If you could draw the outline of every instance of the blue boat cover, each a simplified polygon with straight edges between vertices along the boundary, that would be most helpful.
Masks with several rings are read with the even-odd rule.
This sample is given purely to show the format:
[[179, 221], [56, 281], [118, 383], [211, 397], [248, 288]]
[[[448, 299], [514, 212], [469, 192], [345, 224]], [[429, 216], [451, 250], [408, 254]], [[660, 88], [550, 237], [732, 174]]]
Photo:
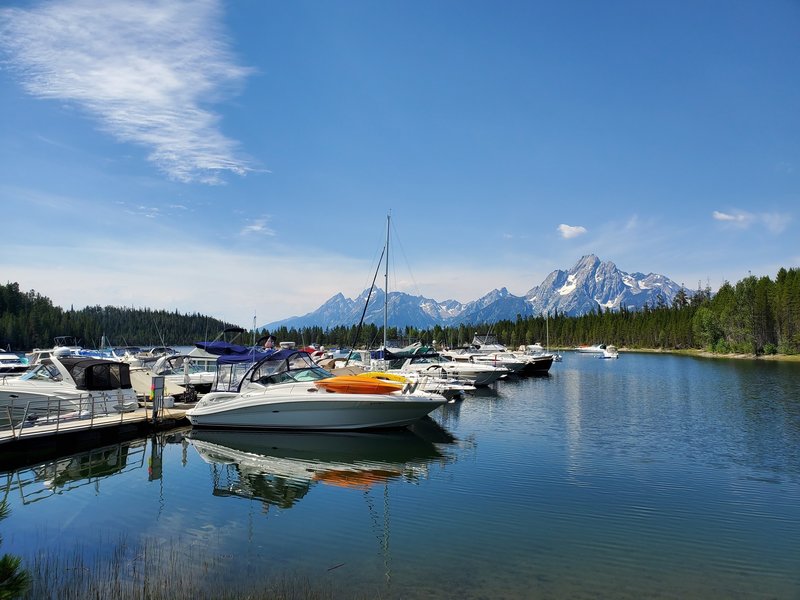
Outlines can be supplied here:
[[200, 342], [196, 342], [195, 346], [208, 352], [215, 355], [248, 354], [251, 352], [251, 348], [241, 345], [219, 340], [221, 341]]

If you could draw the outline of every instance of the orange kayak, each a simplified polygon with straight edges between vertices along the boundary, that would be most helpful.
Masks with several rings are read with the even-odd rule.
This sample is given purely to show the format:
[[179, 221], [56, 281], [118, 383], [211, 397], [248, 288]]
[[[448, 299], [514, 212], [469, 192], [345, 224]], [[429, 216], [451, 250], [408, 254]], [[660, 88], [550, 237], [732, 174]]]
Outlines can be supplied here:
[[387, 394], [402, 389], [404, 384], [399, 382], [380, 379], [368, 378], [357, 376], [343, 375], [320, 380], [314, 382], [316, 386], [329, 392], [357, 394]]

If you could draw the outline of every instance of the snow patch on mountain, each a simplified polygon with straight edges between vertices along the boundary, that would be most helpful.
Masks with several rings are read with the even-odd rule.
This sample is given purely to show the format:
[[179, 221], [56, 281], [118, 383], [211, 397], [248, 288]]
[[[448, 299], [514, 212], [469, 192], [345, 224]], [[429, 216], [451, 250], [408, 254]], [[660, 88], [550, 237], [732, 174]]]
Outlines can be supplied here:
[[[618, 310], [622, 307], [632, 310], [640, 310], [645, 304], [655, 305], [661, 302], [669, 305], [681, 287], [664, 275], [622, 272], [612, 261], [601, 261], [596, 255], [584, 255], [570, 270], [555, 270], [523, 296], [515, 296], [504, 287], [493, 290], [479, 299], [463, 304], [454, 300], [438, 301], [420, 296], [414, 296], [401, 292], [390, 292], [388, 298], [388, 326], [402, 328], [408, 326], [424, 329], [439, 325], [484, 324], [523, 317], [558, 313], [575, 316], [602, 309]], [[378, 289], [370, 293], [366, 289], [353, 301], [339, 292], [312, 313], [262, 325], [269, 330], [284, 326], [289, 328], [350, 326], [358, 323], [369, 295], [370, 299], [364, 319], [366, 323], [383, 324], [385, 291]]]

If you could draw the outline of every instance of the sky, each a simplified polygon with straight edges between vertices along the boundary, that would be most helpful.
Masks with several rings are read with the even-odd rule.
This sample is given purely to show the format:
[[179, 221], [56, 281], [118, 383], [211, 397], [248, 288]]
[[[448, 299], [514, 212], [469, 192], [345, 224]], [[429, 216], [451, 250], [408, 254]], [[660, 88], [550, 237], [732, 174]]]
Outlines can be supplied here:
[[500, 287], [522, 296], [555, 269], [567, 269], [588, 253], [630, 272], [659, 273], [693, 289], [800, 266], [800, 7], [796, 0], [555, 1], [398, 0], [129, 0], [3, 0], [0, 6], [0, 204], [3, 237], [0, 279], [48, 297], [59, 307], [123, 306], [205, 314], [247, 327], [308, 313], [339, 292], [353, 299], [373, 282], [391, 214], [388, 290], [468, 303]]

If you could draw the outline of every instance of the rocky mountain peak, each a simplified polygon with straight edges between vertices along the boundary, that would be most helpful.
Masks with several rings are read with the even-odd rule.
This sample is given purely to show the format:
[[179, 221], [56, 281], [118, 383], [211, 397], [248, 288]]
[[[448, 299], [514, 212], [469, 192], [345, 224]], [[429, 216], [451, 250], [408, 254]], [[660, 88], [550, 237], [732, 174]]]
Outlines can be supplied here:
[[[464, 304], [451, 300], [441, 302], [420, 296], [413, 296], [400, 292], [390, 292], [388, 299], [388, 321], [390, 326], [428, 328], [436, 325], [485, 324], [522, 317], [559, 313], [575, 316], [598, 310], [641, 309], [645, 303], [655, 305], [660, 300], [669, 304], [681, 288], [669, 278], [657, 274], [627, 273], [620, 270], [612, 261], [601, 261], [594, 253], [581, 257], [569, 270], [553, 270], [540, 284], [532, 288], [523, 296], [515, 296], [504, 287], [493, 290], [477, 300]], [[369, 291], [367, 288], [353, 301], [338, 293], [315, 311], [299, 317], [293, 317], [261, 326], [271, 330], [283, 326], [300, 328], [312, 326], [333, 327], [339, 325], [351, 326], [358, 323]], [[364, 322], [383, 325], [384, 291], [377, 287], [371, 295]]]

